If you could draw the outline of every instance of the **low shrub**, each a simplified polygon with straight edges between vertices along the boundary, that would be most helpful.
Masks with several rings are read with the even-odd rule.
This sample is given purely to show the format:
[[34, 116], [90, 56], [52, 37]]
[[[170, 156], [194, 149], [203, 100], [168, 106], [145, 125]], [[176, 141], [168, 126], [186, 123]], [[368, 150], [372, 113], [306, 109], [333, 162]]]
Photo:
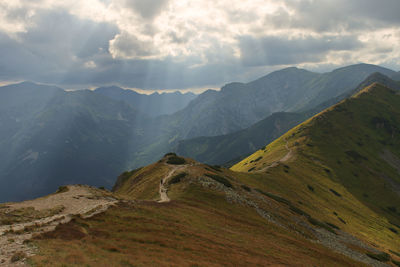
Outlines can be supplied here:
[[59, 187], [56, 192], [57, 193], [62, 193], [70, 191], [68, 190], [70, 189], [66, 186], [59, 186]]
[[388, 206], [387, 209], [391, 212], [396, 213], [397, 212], [397, 208], [393, 206]]
[[399, 257], [400, 257], [400, 253], [392, 250], [389, 250], [390, 252]]
[[400, 267], [400, 261], [397, 261], [392, 259], [392, 263], [395, 264], [395, 265]]
[[391, 259], [390, 255], [384, 252], [380, 253], [376, 253], [378, 254], [372, 253], [366, 253], [366, 255], [373, 259], [383, 262], [387, 262]]
[[348, 154], [346, 155], [353, 159], [357, 161], [364, 160], [368, 160], [368, 158], [364, 156], [363, 156], [356, 151], [351, 150], [344, 153]]
[[322, 222], [317, 220], [317, 219], [310, 217], [309, 216], [308, 220], [310, 223], [314, 225], [322, 228], [332, 233], [336, 234], [335, 230], [330, 226]]
[[290, 210], [291, 210], [296, 213], [300, 215], [305, 216], [308, 218], [311, 217], [309, 214], [298, 208], [292, 205], [289, 206]]
[[[389, 223], [395, 226], [400, 229], [400, 225], [392, 221], [389, 221]], [[400, 256], [399, 255], [399, 257], [400, 257]]]
[[221, 183], [227, 187], [233, 187], [229, 180], [228, 180], [225, 178], [221, 176], [212, 174], [204, 174], [208, 177], [220, 183]]
[[249, 188], [249, 187], [245, 185], [241, 185], [242, 188], [246, 191], [251, 192], [251, 188]]
[[261, 156], [257, 158], [253, 161], [256, 162], [257, 162], [263, 158], [262, 156]]
[[222, 172], [221, 167], [222, 166], [216, 165], [212, 165], [214, 166], [208, 165], [211, 169], [216, 170], [214, 171]]
[[180, 173], [172, 177], [168, 182], [169, 185], [175, 184], [180, 182], [182, 178], [186, 177], [187, 175], [187, 173], [183, 172], [184, 173]]
[[291, 205], [291, 202], [288, 200], [282, 197], [275, 195], [271, 193], [265, 192], [259, 189], [254, 189], [258, 192], [266, 196], [275, 200], [275, 201], [289, 205]]
[[326, 224], [335, 229], [340, 230], [340, 228], [334, 224], [333, 223], [325, 222]]
[[314, 188], [312, 186], [308, 185], [307, 184], [307, 188], [312, 192], [314, 192]]
[[332, 189], [329, 189], [333, 194], [339, 197], [343, 196], [342, 195], [336, 191]]
[[177, 156], [172, 156], [168, 158], [167, 163], [167, 164], [180, 165], [185, 164], [186, 162], [184, 158]]

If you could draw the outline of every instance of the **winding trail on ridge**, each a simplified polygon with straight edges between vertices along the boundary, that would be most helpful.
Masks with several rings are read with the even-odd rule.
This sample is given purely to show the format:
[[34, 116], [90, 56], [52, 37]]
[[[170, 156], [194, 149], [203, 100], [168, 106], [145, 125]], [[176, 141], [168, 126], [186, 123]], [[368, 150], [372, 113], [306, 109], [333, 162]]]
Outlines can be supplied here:
[[160, 200], [157, 202], [161, 203], [165, 202], [169, 202], [170, 200], [167, 194], [167, 187], [165, 187], [167, 180], [170, 179], [175, 172], [186, 167], [185, 165], [181, 166], [173, 166], [171, 170], [169, 171], [168, 175], [163, 178], [160, 182], [159, 188]]
[[293, 150], [288, 147], [288, 141], [286, 141], [285, 147], [288, 151], [288, 153], [283, 157], [279, 160], [272, 163], [266, 167], [258, 171], [259, 172], [264, 172], [271, 168], [278, 166], [279, 164], [287, 161], [292, 158], [293, 154]]

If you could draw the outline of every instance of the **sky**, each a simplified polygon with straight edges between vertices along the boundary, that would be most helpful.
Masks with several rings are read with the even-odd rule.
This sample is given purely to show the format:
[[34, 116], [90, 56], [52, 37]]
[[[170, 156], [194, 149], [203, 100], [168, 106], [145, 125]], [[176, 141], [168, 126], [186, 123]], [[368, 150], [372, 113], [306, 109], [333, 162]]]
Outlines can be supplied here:
[[0, 83], [25, 80], [58, 85], [64, 88], [90, 88], [111, 84], [144, 90], [168, 90], [175, 89], [198, 90], [206, 88], [217, 88], [229, 81], [249, 81], [281, 68], [295, 66], [319, 72], [329, 71], [338, 67], [363, 62], [383, 66], [400, 71], [400, 0], [394, 0], [180, 0], [0, 0]]

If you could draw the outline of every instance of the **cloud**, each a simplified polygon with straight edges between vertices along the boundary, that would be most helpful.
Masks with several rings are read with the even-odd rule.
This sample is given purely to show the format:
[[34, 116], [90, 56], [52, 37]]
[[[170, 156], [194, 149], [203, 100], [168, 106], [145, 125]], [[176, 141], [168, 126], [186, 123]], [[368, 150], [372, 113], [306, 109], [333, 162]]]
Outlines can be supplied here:
[[286, 36], [267, 36], [260, 38], [256, 38], [249, 36], [244, 36], [240, 38], [240, 44], [241, 58], [243, 63], [248, 66], [279, 65], [292, 65], [301, 63], [318, 62], [326, 59], [327, 54], [337, 51], [350, 51], [355, 49], [359, 49], [364, 46], [358, 39], [352, 36], [323, 36], [318, 38], [310, 36], [302, 37], [294, 37], [290, 38]]
[[386, 65], [399, 70], [400, 54], [400, 17], [397, 13], [400, 8], [400, 1], [396, 0], [346, 0], [221, 0], [217, 1], [207, 0], [200, 1], [188, 0], [87, 0], [83, 1], [69, 0], [12, 0], [0, 2], [0, 77], [3, 80], [27, 79], [40, 82], [54, 83], [71, 87], [84, 87], [113, 83], [129, 87], [156, 89], [167, 89], [217, 86], [230, 81], [247, 81], [272, 70], [292, 65], [326, 71], [328, 65], [332, 67], [361, 62]]
[[398, 10], [400, 10], [400, 2], [396, 0], [385, 0], [381, 1], [365, 0], [354, 0], [350, 1], [346, 0], [317, 0], [288, 0], [283, 2], [283, 7], [276, 13], [266, 18], [266, 22], [270, 23], [278, 28], [284, 28], [311, 29], [318, 32], [347, 31], [358, 31], [368, 29], [374, 29], [388, 27], [396, 25], [400, 25], [400, 16], [398, 16]]
[[122, 0], [121, 3], [124, 7], [131, 9], [135, 12], [139, 14], [142, 18], [147, 19], [152, 19], [156, 16], [165, 8], [168, 3], [168, 0]]

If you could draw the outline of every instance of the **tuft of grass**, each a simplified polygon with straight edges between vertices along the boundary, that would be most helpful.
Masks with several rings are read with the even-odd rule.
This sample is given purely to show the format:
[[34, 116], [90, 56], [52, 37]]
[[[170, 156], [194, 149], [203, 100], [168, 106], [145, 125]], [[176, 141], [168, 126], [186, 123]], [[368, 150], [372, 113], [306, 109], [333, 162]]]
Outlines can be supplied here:
[[232, 187], [233, 187], [229, 180], [228, 180], [225, 178], [221, 176], [213, 174], [204, 174], [208, 177], [211, 178], [216, 181], [220, 183], [221, 183], [227, 187], [231, 188]]
[[312, 186], [308, 185], [307, 184], [307, 188], [312, 192], [314, 192], [314, 188]]
[[23, 259], [27, 257], [26, 253], [25, 253], [21, 251], [16, 251], [18, 252], [15, 252], [11, 258], [11, 262], [14, 263]]
[[169, 185], [175, 184], [180, 182], [182, 179], [183, 178], [187, 176], [188, 174], [185, 172], [181, 173], [180, 173], [172, 177], [168, 182]]
[[68, 190], [70, 189], [66, 186], [59, 186], [59, 187], [56, 192], [57, 193], [62, 193], [70, 191]]
[[378, 254], [372, 253], [366, 253], [366, 255], [373, 259], [383, 262], [387, 262], [390, 261], [391, 258], [390, 255], [384, 252], [380, 253], [376, 253]]

